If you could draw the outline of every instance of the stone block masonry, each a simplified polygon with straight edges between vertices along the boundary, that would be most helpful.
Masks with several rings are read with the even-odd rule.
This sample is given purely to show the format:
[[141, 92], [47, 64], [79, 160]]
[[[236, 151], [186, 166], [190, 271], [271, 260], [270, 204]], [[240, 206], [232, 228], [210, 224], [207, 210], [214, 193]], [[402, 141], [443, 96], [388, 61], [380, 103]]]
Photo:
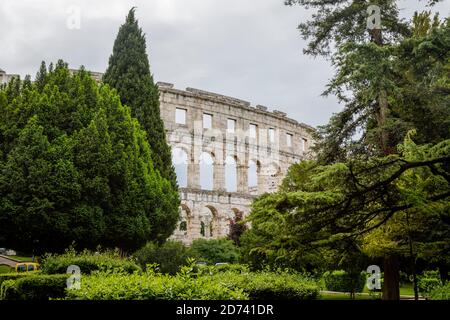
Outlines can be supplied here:
[[[291, 164], [313, 157], [310, 151], [313, 141], [311, 134], [314, 128], [287, 117], [286, 113], [276, 111], [270, 112], [267, 107], [259, 105], [253, 108], [249, 102], [226, 96], [192, 88], [181, 90], [175, 89], [173, 84], [158, 82], [161, 106], [161, 115], [164, 122], [168, 140], [175, 158], [174, 162], [179, 180], [181, 197], [180, 222], [172, 238], [182, 241], [187, 244], [198, 238], [216, 238], [228, 236], [230, 223], [240, 211], [245, 218], [249, 213], [250, 204], [255, 197], [264, 193], [276, 191]], [[205, 174], [201, 173], [208, 167], [212, 181], [207, 187], [202, 185]], [[235, 186], [230, 191], [230, 178], [235, 181]]]

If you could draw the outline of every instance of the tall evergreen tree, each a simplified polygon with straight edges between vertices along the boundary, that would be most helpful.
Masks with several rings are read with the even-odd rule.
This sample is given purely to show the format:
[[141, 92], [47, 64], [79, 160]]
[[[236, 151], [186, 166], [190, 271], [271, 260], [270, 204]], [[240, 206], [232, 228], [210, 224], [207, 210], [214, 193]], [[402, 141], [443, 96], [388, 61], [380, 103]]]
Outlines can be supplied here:
[[138, 119], [139, 122], [147, 134], [147, 138], [152, 150], [152, 159], [155, 166], [160, 172], [162, 176], [170, 181], [175, 191], [177, 190], [176, 175], [172, 163], [170, 146], [167, 144], [164, 125], [160, 115], [159, 94], [158, 89], [154, 82], [152, 75], [150, 71], [149, 60], [146, 51], [146, 43], [145, 36], [135, 17], [135, 8], [132, 8], [129, 12], [125, 22], [120, 28], [113, 48], [113, 52], [109, 60], [109, 66], [103, 77], [103, 81], [117, 90], [121, 98], [122, 104], [129, 106], [132, 112], [132, 116]]
[[21, 251], [41, 253], [62, 251], [74, 241], [78, 248], [117, 247], [132, 252], [149, 241], [162, 242], [173, 233], [178, 217], [178, 194], [167, 179], [162, 178], [159, 172], [153, 167], [150, 148], [144, 132], [136, 119], [131, 117], [130, 108], [122, 105], [116, 92], [105, 85], [98, 86], [85, 70], [71, 76], [66, 64], [60, 61], [53, 70], [45, 70], [45, 64], [41, 69], [41, 81], [33, 83], [25, 82], [15, 79], [0, 91], [0, 247], [10, 247]]

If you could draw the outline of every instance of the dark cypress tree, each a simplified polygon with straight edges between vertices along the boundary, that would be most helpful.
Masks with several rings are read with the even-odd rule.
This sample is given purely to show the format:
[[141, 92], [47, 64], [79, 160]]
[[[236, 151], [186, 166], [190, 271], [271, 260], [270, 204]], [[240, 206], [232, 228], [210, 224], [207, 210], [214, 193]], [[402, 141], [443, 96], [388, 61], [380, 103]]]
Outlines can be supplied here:
[[170, 147], [166, 141], [164, 125], [160, 115], [159, 94], [158, 89], [154, 82], [150, 69], [148, 57], [146, 51], [146, 44], [145, 35], [139, 26], [135, 16], [135, 8], [133, 7], [129, 12], [125, 22], [120, 28], [113, 48], [113, 52], [109, 60], [109, 66], [102, 80], [117, 90], [121, 98], [122, 103], [130, 107], [132, 112], [132, 116], [137, 118], [142, 128], [146, 131], [148, 140], [152, 150], [152, 158], [155, 168], [158, 169], [162, 176], [169, 180], [175, 191], [178, 189], [175, 172], [172, 164]]

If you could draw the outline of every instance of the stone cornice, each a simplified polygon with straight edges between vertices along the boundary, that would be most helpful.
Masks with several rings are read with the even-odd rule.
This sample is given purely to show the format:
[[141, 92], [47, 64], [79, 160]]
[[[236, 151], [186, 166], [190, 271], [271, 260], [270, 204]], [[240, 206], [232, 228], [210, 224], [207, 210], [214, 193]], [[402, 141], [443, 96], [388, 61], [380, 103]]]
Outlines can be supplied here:
[[189, 87], [185, 90], [175, 89], [173, 84], [164, 82], [158, 82], [157, 85], [160, 91], [161, 92], [165, 92], [180, 95], [187, 97], [195, 98], [209, 101], [224, 104], [245, 110], [254, 112], [259, 114], [268, 116], [284, 121], [311, 131], [317, 130], [313, 127], [304, 123], [298, 122], [297, 120], [287, 117], [286, 113], [276, 110], [272, 112], [268, 111], [267, 107], [259, 105], [253, 107], [250, 102], [243, 100], [219, 94]]

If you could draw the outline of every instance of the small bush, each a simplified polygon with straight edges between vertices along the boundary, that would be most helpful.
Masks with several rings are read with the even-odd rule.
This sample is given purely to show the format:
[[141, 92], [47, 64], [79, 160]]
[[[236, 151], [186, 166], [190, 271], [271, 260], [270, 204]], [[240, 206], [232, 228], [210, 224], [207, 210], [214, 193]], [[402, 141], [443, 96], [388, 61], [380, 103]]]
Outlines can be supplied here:
[[22, 277], [15, 280], [7, 280], [3, 282], [0, 291], [0, 299], [5, 300], [47, 300], [51, 298], [64, 298], [66, 294], [66, 281], [68, 277], [67, 275], [31, 275], [33, 276]]
[[333, 291], [354, 293], [358, 293], [362, 292], [366, 283], [366, 274], [363, 272], [357, 275], [352, 275], [348, 273], [343, 270], [337, 270], [333, 271], [328, 271], [323, 274], [323, 279], [327, 290]]
[[442, 284], [438, 271], [424, 271], [422, 275], [418, 276], [417, 286], [418, 286], [419, 291], [423, 296], [427, 297], [433, 289], [434, 289], [443, 285]]
[[44, 257], [41, 263], [41, 270], [43, 274], [65, 274], [69, 265], [79, 265], [82, 274], [89, 274], [94, 271], [101, 270], [110, 270], [119, 269], [129, 273], [142, 270], [134, 261], [120, 256], [117, 251], [109, 251], [98, 253], [94, 253], [86, 250], [77, 254], [74, 249], [69, 249], [64, 254], [58, 255], [48, 255]]
[[136, 252], [135, 252], [134, 256], [144, 271], [147, 264], [158, 264], [160, 272], [174, 275], [179, 271], [182, 266], [186, 265], [186, 260], [192, 256], [189, 249], [180, 242], [176, 241], [166, 241], [163, 245], [159, 246], [151, 242]]
[[213, 264], [218, 263], [235, 263], [239, 261], [240, 257], [240, 251], [238, 247], [234, 245], [233, 241], [224, 238], [222, 239], [210, 239], [212, 240], [200, 239], [194, 240], [192, 244], [191, 249], [193, 253], [197, 258], [208, 262]]
[[432, 300], [450, 300], [450, 282], [449, 282], [444, 285], [441, 285], [433, 288], [429, 293], [427, 297], [428, 298]]

